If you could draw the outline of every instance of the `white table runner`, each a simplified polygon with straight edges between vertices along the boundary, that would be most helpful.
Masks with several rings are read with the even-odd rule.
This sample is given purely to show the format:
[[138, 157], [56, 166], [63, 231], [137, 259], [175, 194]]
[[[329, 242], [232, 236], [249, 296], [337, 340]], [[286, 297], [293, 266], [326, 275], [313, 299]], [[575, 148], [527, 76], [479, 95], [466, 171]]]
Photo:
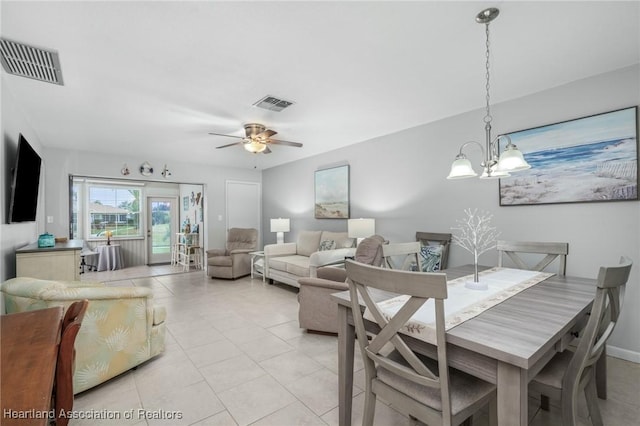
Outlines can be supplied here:
[[[474, 317], [518, 293], [546, 279], [555, 274], [542, 272], [495, 267], [479, 273], [480, 281], [488, 284], [488, 290], [473, 290], [465, 287], [466, 282], [473, 279], [473, 275], [462, 277], [448, 282], [448, 298], [444, 300], [445, 316], [445, 329], [448, 330]], [[416, 312], [403, 328], [402, 332], [416, 338], [431, 343], [435, 343], [435, 314], [434, 303], [431, 298]], [[377, 304], [385, 317], [389, 320], [400, 309], [409, 298], [406, 294], [383, 301]], [[364, 315], [365, 318], [375, 322], [372, 315], [367, 308]]]

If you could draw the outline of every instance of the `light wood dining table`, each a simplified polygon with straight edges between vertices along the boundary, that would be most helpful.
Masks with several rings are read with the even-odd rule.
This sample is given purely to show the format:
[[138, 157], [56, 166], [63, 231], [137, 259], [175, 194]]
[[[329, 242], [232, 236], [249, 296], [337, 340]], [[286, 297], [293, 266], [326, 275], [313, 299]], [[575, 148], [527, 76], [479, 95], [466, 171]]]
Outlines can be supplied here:
[[[497, 385], [498, 424], [502, 426], [528, 425], [528, 383], [557, 352], [565, 350], [573, 338], [577, 329], [589, 311], [595, 296], [596, 280], [592, 279], [554, 275], [494, 306], [474, 317], [446, 331], [448, 357], [450, 366]], [[332, 294], [339, 307], [339, 425], [346, 426], [351, 425], [355, 333], [349, 291]], [[436, 346], [406, 335], [407, 344], [416, 352], [436, 358]], [[473, 264], [444, 270], [449, 280], [473, 274]], [[605, 397], [606, 359], [604, 355], [598, 365], [599, 397]], [[376, 303], [397, 295], [379, 291], [376, 295]], [[376, 328], [375, 324], [368, 322], [367, 327]]]

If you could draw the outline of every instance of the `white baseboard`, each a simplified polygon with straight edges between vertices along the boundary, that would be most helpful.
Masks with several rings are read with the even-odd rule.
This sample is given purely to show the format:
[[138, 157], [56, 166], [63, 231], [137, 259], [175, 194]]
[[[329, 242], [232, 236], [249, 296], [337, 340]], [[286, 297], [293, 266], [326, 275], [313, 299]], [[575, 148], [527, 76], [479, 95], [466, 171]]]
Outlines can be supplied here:
[[607, 355], [610, 356], [632, 362], [636, 363], [640, 363], [640, 353], [617, 347], [609, 345], [607, 345]]

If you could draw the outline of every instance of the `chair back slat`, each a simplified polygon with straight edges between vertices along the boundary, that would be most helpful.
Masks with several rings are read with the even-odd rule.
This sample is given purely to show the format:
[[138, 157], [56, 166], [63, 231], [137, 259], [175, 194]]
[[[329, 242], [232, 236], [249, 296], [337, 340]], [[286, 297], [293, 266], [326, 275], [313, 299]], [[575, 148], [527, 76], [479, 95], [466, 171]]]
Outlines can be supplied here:
[[56, 416], [56, 425], [67, 426], [69, 419], [67, 416], [58, 417], [60, 413], [65, 413], [70, 412], [73, 406], [73, 376], [75, 360], [75, 351], [74, 346], [76, 338], [89, 303], [87, 299], [74, 302], [68, 307], [62, 322], [61, 337], [58, 352], [56, 367], [56, 374], [54, 398], [54, 404]]
[[625, 286], [629, 276], [632, 264], [629, 258], [622, 257], [618, 266], [600, 268], [598, 278], [598, 284], [595, 297], [587, 324], [582, 334], [574, 355], [563, 378], [563, 389], [577, 389], [581, 381], [590, 379], [594, 365], [598, 360], [603, 352], [607, 341], [614, 329], [622, 307], [621, 291]]
[[[416, 241], [417, 242], [398, 243], [390, 244], [382, 246], [383, 260], [383, 266], [390, 269], [407, 270], [412, 270], [413, 266], [418, 271], [422, 271], [422, 256], [420, 255], [421, 249], [421, 243]], [[399, 264], [397, 257], [401, 257], [402, 262]]]
[[[449, 380], [445, 338], [443, 299], [447, 297], [446, 275], [442, 273], [429, 273], [395, 270], [366, 265], [347, 260], [346, 268], [356, 331], [361, 351], [370, 361], [365, 363], [365, 370], [368, 377], [376, 375], [375, 368], [377, 364], [404, 378], [418, 384], [440, 389], [444, 417], [451, 417], [451, 407], [449, 397]], [[429, 299], [434, 299], [436, 324], [436, 341], [438, 357], [438, 374], [428, 367], [409, 347], [400, 331], [417, 310]], [[382, 312], [376, 303], [379, 290], [410, 296], [397, 313], [390, 317]], [[380, 328], [379, 332], [373, 335], [369, 342], [360, 305], [362, 301]], [[389, 357], [390, 353], [401, 354], [404, 364]], [[396, 351], [390, 352], [390, 344]]]
[[[518, 269], [524, 269], [536, 271], [542, 271], [554, 261], [558, 258], [558, 275], [565, 275], [566, 271], [566, 257], [568, 254], [568, 243], [554, 242], [527, 242], [498, 240], [496, 246], [498, 253], [498, 267], [503, 266], [503, 259], [505, 255], [511, 260]], [[519, 254], [542, 254], [546, 256], [533, 266], [530, 266]]]

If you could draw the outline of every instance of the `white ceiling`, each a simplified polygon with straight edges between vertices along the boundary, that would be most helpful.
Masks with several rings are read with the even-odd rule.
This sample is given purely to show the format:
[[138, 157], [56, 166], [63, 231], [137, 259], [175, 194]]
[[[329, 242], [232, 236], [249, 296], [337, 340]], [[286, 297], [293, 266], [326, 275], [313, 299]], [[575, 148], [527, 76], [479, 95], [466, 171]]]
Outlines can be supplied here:
[[[13, 2], [1, 1], [1, 37], [59, 51], [64, 87], [2, 73], [2, 87], [16, 99], [44, 146], [112, 153], [122, 152], [123, 158], [158, 158], [175, 161], [264, 169], [422, 124], [484, 106], [484, 26], [475, 23], [475, 15], [485, 7], [498, 6], [502, 13], [491, 25], [491, 102], [500, 102], [640, 62], [640, 2], [446, 2], [442, 1], [384, 2], [352, 1], [326, 2], [211, 2]], [[248, 153], [238, 146], [219, 150], [214, 148], [235, 140], [208, 135], [208, 131], [243, 136], [242, 124], [257, 121], [278, 132], [277, 138], [305, 143], [303, 148], [275, 146], [271, 155]], [[252, 104], [267, 94], [296, 102], [281, 113], [255, 108]]]

